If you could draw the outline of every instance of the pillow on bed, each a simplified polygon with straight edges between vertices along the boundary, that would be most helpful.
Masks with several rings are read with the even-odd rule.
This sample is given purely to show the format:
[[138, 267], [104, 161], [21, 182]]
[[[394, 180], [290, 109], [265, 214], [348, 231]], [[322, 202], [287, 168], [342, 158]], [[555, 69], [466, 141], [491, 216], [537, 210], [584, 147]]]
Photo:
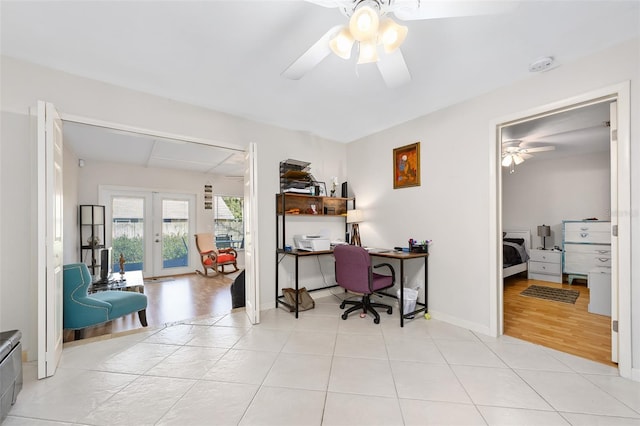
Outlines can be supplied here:
[[523, 245], [524, 243], [524, 239], [522, 238], [503, 238], [503, 241], [513, 243], [520, 245]]

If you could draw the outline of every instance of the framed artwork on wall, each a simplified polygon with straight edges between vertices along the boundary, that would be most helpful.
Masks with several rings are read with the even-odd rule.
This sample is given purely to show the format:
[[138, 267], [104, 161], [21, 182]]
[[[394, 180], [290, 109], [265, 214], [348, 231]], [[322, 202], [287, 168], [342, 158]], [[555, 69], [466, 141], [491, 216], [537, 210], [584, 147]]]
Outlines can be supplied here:
[[394, 189], [416, 186], [421, 186], [420, 177], [421, 173], [420, 168], [420, 141], [412, 144], [393, 149], [393, 157]]

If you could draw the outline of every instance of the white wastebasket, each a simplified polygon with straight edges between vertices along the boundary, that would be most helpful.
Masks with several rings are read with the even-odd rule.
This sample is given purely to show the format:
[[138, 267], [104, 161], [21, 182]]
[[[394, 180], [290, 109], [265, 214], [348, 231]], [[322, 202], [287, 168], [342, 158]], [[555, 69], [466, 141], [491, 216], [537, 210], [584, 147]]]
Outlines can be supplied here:
[[[404, 298], [403, 301], [403, 313], [405, 314], [415, 311], [418, 294], [418, 289], [404, 288], [403, 293]], [[397, 297], [400, 301], [400, 288], [397, 291]]]

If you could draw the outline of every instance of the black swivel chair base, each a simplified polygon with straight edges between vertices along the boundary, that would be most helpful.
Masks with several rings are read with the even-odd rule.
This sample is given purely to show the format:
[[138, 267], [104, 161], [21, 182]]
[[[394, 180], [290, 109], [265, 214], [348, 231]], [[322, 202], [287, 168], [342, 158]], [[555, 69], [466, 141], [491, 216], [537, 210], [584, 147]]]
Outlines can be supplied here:
[[371, 302], [369, 294], [363, 296], [362, 300], [356, 301], [344, 300], [340, 305], [340, 309], [344, 309], [346, 305], [353, 305], [341, 315], [342, 320], [346, 320], [349, 314], [355, 311], [360, 310], [365, 314], [368, 312], [372, 313], [374, 317], [374, 323], [379, 325], [380, 321], [380, 316], [374, 307], [383, 308], [387, 310], [387, 314], [392, 314], [392, 307], [388, 305], [380, 303]]

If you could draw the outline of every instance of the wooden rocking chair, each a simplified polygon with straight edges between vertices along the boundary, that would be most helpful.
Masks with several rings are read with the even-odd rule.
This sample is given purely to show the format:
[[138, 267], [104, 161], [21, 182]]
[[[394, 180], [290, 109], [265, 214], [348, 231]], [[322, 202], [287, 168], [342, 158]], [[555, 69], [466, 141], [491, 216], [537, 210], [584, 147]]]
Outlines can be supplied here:
[[[237, 253], [235, 249], [231, 248], [218, 249], [215, 244], [213, 235], [209, 233], [197, 233], [195, 237], [196, 246], [202, 263], [203, 271], [196, 270], [197, 273], [208, 277], [208, 269], [212, 269], [216, 273], [220, 272], [224, 274], [234, 272], [240, 270], [237, 266]], [[225, 272], [224, 267], [227, 265], [232, 265], [235, 269], [232, 271]]]

